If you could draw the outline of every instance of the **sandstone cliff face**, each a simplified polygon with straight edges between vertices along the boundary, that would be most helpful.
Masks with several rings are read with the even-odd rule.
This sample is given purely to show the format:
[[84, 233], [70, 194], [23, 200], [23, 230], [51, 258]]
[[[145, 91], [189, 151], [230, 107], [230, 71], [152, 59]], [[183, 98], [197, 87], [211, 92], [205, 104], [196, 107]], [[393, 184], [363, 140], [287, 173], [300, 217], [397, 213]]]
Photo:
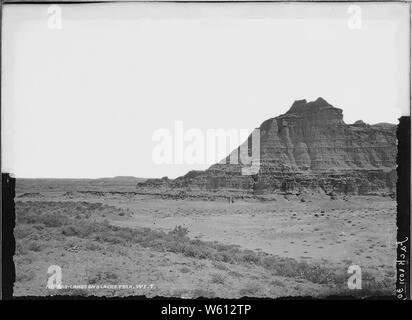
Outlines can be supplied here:
[[251, 154], [253, 145], [251, 136], [242, 146], [235, 150], [227, 158], [204, 171], [193, 171], [184, 176], [167, 182], [167, 187], [196, 189], [241, 191], [255, 194], [320, 192], [330, 194], [392, 194], [396, 188], [396, 125], [387, 124], [367, 125], [362, 120], [350, 125], [344, 124], [342, 110], [334, 107], [319, 97], [316, 101], [310, 102], [303, 100], [295, 101], [288, 112], [275, 118], [264, 121], [257, 130], [260, 137], [260, 151], [252, 163], [259, 168], [250, 175], [242, 174], [242, 170], [251, 164], [230, 164], [230, 158], [248, 150]]

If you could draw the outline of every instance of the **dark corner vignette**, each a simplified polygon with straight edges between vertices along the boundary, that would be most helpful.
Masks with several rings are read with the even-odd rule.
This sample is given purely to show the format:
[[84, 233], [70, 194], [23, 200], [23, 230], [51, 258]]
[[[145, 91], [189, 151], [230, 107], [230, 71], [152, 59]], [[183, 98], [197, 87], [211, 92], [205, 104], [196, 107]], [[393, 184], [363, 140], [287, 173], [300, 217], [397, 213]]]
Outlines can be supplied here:
[[7, 173], [2, 173], [2, 225], [1, 223], [2, 231], [2, 260], [2, 273], [1, 277], [2, 283], [2, 291], [1, 298], [5, 300], [10, 300], [13, 296], [13, 287], [15, 280], [15, 267], [13, 259], [13, 256], [15, 252], [15, 240], [13, 232], [15, 225], [15, 206], [14, 202], [15, 192], [15, 184], [16, 180]]
[[396, 288], [396, 299], [405, 300], [410, 299], [410, 229], [411, 225], [410, 214], [410, 201], [411, 165], [411, 138], [410, 117], [400, 117], [397, 132], [398, 147], [397, 162], [397, 173], [398, 175], [397, 186], [397, 252], [396, 269], [397, 273]]

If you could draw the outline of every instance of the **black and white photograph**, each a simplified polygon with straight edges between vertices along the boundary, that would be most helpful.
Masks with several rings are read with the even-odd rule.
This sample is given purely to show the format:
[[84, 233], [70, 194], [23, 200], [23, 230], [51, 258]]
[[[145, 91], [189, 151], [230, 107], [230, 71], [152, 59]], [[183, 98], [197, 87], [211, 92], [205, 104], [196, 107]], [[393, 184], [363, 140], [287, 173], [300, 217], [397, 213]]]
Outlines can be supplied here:
[[[15, 181], [13, 207], [13, 298], [47, 297], [148, 298], [211, 299], [326, 297], [377, 298], [409, 298], [409, 293], [398, 287], [410, 274], [399, 276], [399, 250], [409, 248], [408, 237], [402, 241], [398, 230], [411, 226], [399, 223], [399, 177], [411, 178], [399, 173], [399, 119], [410, 121], [411, 92], [411, 2], [160, 2], [36, 3], [13, 1], [2, 4], [1, 101], [1, 170]], [[2, 241], [3, 250], [12, 243]]]

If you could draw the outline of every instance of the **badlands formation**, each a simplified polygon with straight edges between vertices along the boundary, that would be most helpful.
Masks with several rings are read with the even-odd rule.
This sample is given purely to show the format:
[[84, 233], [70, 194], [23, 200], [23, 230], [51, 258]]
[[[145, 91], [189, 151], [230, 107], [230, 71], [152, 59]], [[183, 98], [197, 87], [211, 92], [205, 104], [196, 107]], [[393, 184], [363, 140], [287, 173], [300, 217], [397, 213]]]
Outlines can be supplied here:
[[[194, 190], [232, 192], [257, 195], [278, 194], [303, 194], [307, 193], [324, 194], [333, 197], [337, 195], [393, 195], [396, 190], [396, 125], [385, 123], [370, 125], [360, 120], [352, 124], [346, 124], [343, 120], [342, 110], [333, 106], [323, 99], [319, 97], [316, 101], [308, 102], [304, 100], [295, 101], [289, 110], [284, 114], [264, 121], [246, 141], [223, 160], [204, 171], [190, 171], [186, 175], [173, 179], [150, 179], [137, 185], [137, 188], [190, 191]], [[254, 144], [253, 134], [259, 135], [260, 141], [258, 150]], [[243, 156], [246, 151], [251, 159], [248, 163], [242, 163]]]

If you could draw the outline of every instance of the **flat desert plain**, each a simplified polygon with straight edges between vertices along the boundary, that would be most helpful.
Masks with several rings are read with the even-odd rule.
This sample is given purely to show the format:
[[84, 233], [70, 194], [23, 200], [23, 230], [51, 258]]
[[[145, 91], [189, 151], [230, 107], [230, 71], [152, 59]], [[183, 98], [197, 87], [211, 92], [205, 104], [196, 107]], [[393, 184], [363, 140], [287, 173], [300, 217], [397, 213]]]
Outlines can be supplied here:
[[[177, 198], [138, 192], [135, 188], [136, 180], [70, 180], [18, 179], [16, 189], [16, 252], [14, 258], [16, 269], [15, 296], [69, 295], [118, 297], [134, 295], [193, 298], [198, 297], [219, 297], [223, 298], [308, 296], [319, 297], [338, 295], [361, 297], [393, 294], [395, 286], [396, 201], [389, 197], [367, 196], [329, 198], [310, 194], [304, 199], [291, 195], [280, 195], [267, 198], [236, 198], [231, 202], [224, 198], [181, 197]], [[50, 289], [46, 287], [49, 278], [48, 269], [52, 264], [61, 267], [63, 289]], [[361, 290], [348, 289], [348, 269], [352, 264], [361, 267]]]

